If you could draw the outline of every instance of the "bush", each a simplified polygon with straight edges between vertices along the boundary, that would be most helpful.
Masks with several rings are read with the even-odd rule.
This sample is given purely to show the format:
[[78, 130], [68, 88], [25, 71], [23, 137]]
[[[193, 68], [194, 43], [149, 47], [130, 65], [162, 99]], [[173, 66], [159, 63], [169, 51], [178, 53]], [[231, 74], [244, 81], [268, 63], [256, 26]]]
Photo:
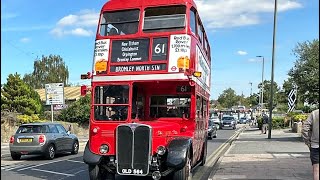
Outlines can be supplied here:
[[90, 113], [90, 95], [86, 95], [85, 97], [81, 97], [80, 99], [68, 106], [68, 108], [62, 110], [60, 115], [58, 115], [58, 119], [62, 121], [70, 122], [74, 122], [80, 124], [87, 124], [89, 123]]
[[[284, 117], [273, 117], [272, 120], [272, 129], [279, 129], [288, 127], [288, 123], [286, 121]], [[258, 127], [261, 131], [262, 127], [262, 123], [263, 121], [262, 117], [259, 117], [257, 121], [258, 125]]]
[[31, 123], [40, 122], [46, 122], [46, 120], [44, 119], [40, 119], [39, 115], [38, 114], [35, 114], [31, 115], [17, 115], [18, 123], [21, 124]]

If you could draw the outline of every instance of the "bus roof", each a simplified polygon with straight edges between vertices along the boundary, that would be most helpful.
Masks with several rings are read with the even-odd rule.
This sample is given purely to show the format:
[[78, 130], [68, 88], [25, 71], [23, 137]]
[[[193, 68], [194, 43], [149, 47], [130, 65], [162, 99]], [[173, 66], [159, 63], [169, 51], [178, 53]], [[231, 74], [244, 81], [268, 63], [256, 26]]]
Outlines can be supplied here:
[[196, 5], [193, 0], [140, 0], [136, 1], [120, 0], [111, 0], [107, 2], [106, 2], [103, 7], [102, 10], [127, 9], [132, 8], [136, 8], [144, 6], [160, 6], [164, 5], [181, 4], [192, 4], [196, 9]]

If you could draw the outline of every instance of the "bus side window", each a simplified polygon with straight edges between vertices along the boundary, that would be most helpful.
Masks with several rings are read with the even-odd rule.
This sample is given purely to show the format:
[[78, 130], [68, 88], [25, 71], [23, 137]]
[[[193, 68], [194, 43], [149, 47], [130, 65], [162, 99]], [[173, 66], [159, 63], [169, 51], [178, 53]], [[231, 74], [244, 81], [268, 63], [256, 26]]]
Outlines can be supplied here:
[[193, 33], [196, 34], [197, 23], [196, 20], [196, 11], [193, 7], [190, 11], [190, 27]]

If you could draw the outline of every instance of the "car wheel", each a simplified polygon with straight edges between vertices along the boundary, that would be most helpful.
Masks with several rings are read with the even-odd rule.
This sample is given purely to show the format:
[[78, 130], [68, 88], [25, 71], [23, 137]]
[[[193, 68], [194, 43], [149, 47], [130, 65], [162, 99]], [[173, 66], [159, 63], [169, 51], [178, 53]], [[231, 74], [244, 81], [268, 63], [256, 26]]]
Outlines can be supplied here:
[[213, 137], [213, 138], [217, 138], [217, 133], [216, 131]]
[[12, 152], [11, 153], [11, 158], [14, 160], [20, 160], [21, 156], [22, 155]]
[[45, 155], [46, 159], [52, 160], [53, 159], [54, 159], [56, 151], [55, 153], [55, 146], [53, 144], [49, 144], [46, 150]]
[[185, 166], [181, 170], [174, 172], [172, 180], [190, 180], [192, 178], [191, 171], [191, 161], [189, 152], [188, 152]]
[[79, 147], [79, 143], [80, 142], [76, 141], [73, 143], [72, 150], [71, 154], [78, 154]]

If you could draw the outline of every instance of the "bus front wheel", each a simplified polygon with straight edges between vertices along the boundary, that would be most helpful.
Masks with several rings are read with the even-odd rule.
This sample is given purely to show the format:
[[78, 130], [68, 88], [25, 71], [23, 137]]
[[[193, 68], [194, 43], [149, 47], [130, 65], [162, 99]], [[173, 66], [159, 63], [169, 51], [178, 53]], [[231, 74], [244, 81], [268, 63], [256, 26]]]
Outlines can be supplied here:
[[106, 171], [98, 165], [89, 165], [89, 174], [90, 180], [115, 180], [115, 174], [111, 173], [110, 173], [107, 171]]

